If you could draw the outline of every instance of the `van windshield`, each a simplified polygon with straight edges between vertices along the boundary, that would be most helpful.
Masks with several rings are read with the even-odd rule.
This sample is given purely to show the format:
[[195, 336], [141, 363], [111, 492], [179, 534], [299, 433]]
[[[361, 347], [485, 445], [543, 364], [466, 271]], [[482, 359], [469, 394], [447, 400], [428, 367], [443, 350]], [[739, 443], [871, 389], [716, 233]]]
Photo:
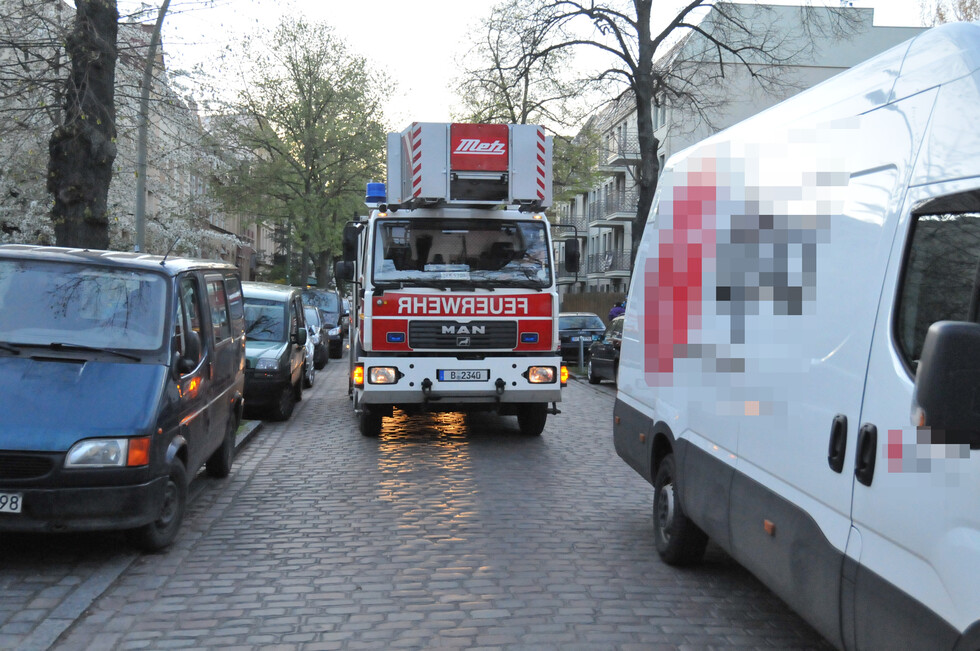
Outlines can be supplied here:
[[60, 344], [69, 347], [73, 346], [122, 350], [158, 350], [164, 343], [164, 327], [166, 319], [167, 280], [162, 276], [154, 273], [59, 262], [2, 259], [0, 263], [0, 341], [13, 344], [36, 345]]
[[262, 341], [281, 342], [286, 340], [285, 317], [285, 310], [283, 302], [274, 300], [250, 298], [245, 298], [246, 339], [253, 341]]
[[375, 284], [382, 285], [389, 283], [404, 286], [415, 284], [452, 284], [502, 286], [522, 286], [539, 289], [551, 286], [552, 274], [544, 222], [483, 219], [425, 218], [421, 219], [386, 219], [377, 221], [375, 240], [373, 280]]

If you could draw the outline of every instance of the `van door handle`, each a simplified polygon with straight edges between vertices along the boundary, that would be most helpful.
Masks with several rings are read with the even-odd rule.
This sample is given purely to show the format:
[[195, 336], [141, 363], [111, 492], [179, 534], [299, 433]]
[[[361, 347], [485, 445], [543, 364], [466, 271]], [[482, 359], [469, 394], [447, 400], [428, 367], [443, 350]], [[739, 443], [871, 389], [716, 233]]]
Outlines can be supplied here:
[[846, 449], [847, 435], [847, 416], [842, 414], [837, 414], [833, 419], [831, 429], [828, 456], [828, 462], [831, 469], [837, 473], [841, 473], [843, 468]]
[[855, 475], [858, 481], [868, 487], [872, 484], [875, 467], [877, 446], [877, 429], [875, 425], [866, 423], [861, 426], [858, 434], [855, 467]]

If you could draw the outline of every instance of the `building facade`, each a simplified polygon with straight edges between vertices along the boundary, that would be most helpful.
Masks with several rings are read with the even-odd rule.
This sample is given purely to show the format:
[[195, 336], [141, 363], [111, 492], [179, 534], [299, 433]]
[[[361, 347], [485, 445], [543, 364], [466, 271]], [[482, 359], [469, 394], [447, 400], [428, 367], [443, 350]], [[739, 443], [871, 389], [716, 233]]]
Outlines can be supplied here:
[[[765, 34], [785, 52], [770, 53], [774, 62], [758, 63], [755, 73], [763, 66], [769, 83], [764, 88], [745, 65], [730, 58], [720, 63], [707, 55], [712, 45], [694, 31], [681, 40], [657, 62], [670, 67], [674, 75], [697, 90], [697, 102], [656, 98], [653, 111], [654, 133], [659, 142], [658, 159], [661, 168], [671, 155], [774, 105], [920, 33], [924, 28], [874, 26], [872, 9], [850, 7], [838, 9], [767, 5], [736, 5], [751, 34]], [[630, 91], [610, 101], [588, 120], [583, 129], [601, 134], [598, 171], [605, 176], [599, 185], [554, 208], [555, 222], [564, 227], [554, 229], [558, 259], [564, 255], [564, 241], [578, 236], [582, 263], [579, 273], [558, 272], [562, 293], [627, 292], [632, 271], [632, 231], [638, 203], [638, 172], [640, 157], [635, 102]], [[712, 15], [724, 5], [717, 6], [706, 15], [700, 25], [708, 31], [719, 24]]]

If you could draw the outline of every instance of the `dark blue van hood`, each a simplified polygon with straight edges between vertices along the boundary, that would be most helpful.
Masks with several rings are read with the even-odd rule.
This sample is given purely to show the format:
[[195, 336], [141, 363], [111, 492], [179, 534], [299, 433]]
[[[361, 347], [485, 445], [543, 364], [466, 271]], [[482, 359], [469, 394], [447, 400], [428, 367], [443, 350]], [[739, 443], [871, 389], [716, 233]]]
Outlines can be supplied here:
[[78, 440], [98, 436], [125, 436], [145, 432], [154, 425], [169, 369], [161, 364], [115, 363], [100, 361], [80, 361], [36, 360], [29, 357], [0, 357], [0, 450], [65, 451]]

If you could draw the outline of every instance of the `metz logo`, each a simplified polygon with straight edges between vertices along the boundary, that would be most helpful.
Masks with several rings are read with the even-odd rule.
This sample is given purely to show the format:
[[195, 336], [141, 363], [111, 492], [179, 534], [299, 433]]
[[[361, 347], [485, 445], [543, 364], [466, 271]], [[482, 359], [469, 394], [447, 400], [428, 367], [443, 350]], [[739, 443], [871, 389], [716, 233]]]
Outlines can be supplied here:
[[477, 138], [465, 138], [460, 140], [459, 144], [453, 153], [467, 155], [486, 155], [499, 156], [506, 155], [506, 144], [498, 139], [491, 142], [484, 142]]

